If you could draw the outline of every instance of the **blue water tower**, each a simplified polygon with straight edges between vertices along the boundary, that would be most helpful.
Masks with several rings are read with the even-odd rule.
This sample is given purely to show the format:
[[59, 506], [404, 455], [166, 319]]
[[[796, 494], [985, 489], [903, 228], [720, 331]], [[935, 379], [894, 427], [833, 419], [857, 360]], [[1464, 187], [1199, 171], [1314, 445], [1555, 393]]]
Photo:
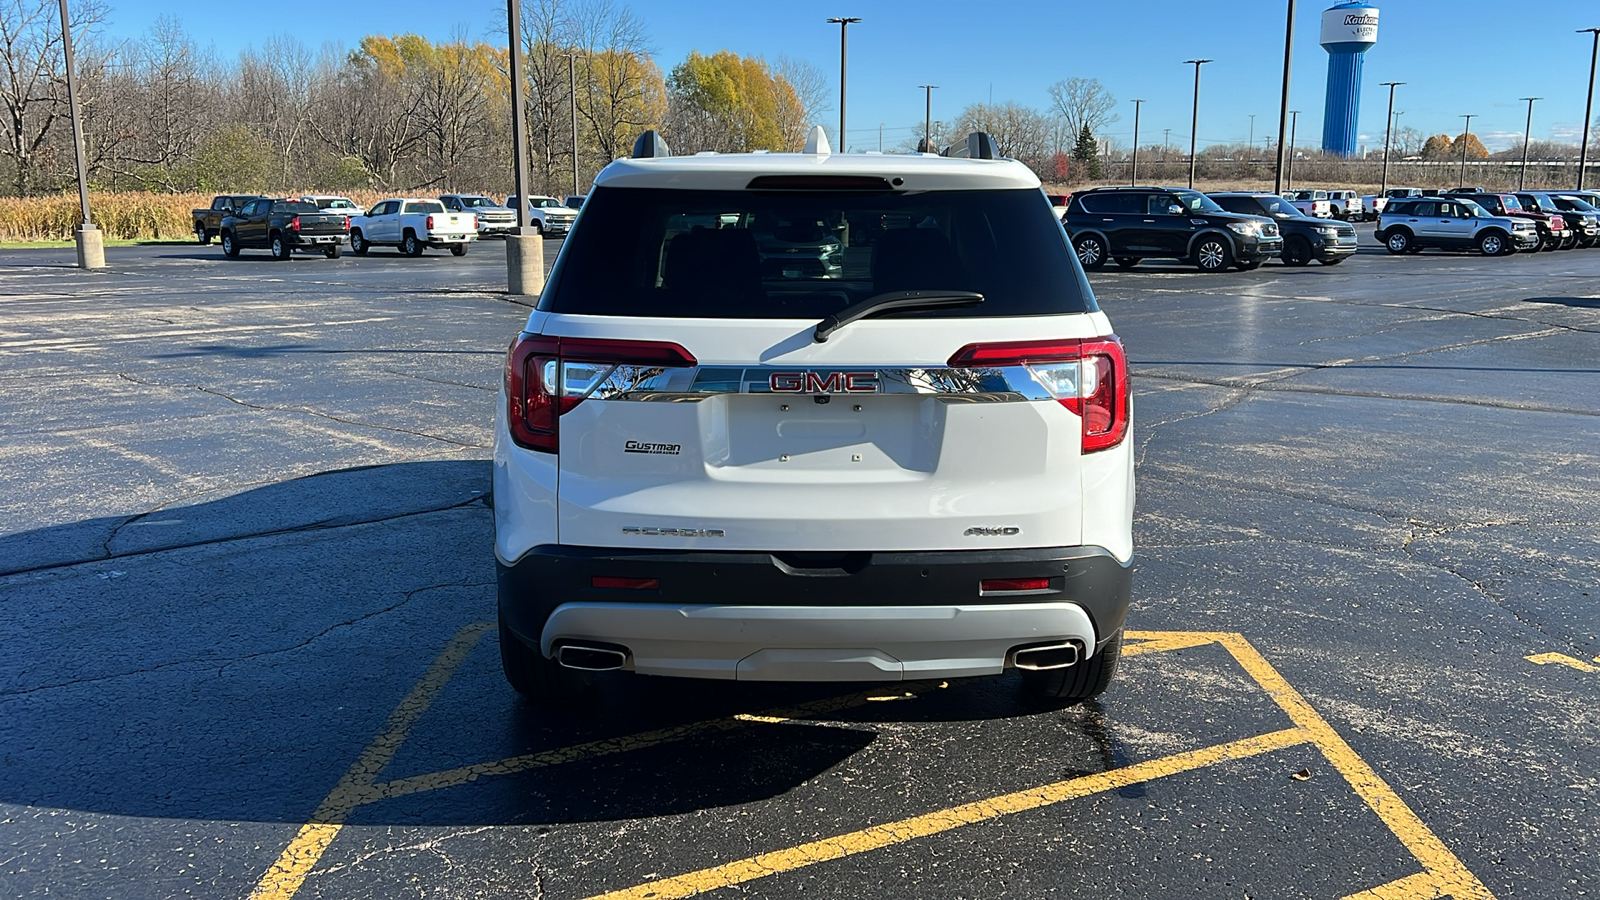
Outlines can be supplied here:
[[1323, 13], [1320, 43], [1329, 53], [1322, 147], [1325, 152], [1346, 156], [1353, 155], [1357, 148], [1359, 108], [1364, 55], [1377, 41], [1379, 10], [1371, 4], [1356, 0], [1339, 4]]

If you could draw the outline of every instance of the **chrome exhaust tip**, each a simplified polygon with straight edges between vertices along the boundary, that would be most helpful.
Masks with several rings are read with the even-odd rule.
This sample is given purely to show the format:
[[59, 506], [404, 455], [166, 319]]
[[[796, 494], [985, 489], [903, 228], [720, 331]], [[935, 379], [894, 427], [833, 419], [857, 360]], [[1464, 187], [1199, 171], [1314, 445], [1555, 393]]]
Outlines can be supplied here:
[[1080, 661], [1082, 650], [1077, 641], [1067, 641], [1059, 643], [1020, 648], [1012, 651], [1012, 665], [1018, 669], [1029, 671], [1041, 671], [1065, 668], [1075, 665]]
[[619, 670], [625, 667], [629, 654], [622, 649], [574, 644], [563, 644], [555, 650], [555, 659], [562, 667], [594, 672]]

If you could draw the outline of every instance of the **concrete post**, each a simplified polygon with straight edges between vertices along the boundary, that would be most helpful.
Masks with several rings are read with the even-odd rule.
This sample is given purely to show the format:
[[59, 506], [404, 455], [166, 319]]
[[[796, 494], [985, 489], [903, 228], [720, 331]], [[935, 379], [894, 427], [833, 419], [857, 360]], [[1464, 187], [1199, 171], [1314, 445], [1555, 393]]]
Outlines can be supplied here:
[[515, 295], [537, 295], [542, 293], [545, 281], [543, 235], [514, 233], [505, 236], [508, 271], [508, 292]]
[[82, 224], [75, 229], [75, 236], [78, 268], [95, 269], [106, 267], [102, 233], [94, 224]]

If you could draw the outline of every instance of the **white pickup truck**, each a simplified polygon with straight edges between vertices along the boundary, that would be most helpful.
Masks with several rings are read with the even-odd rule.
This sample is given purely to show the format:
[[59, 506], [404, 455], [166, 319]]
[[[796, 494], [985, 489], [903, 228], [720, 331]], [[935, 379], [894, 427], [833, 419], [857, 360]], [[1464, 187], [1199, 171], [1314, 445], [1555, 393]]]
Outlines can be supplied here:
[[1299, 190], [1286, 193], [1285, 198], [1293, 206], [1306, 216], [1318, 218], [1333, 218], [1334, 216], [1327, 191], [1321, 190]]
[[397, 246], [405, 256], [420, 256], [426, 248], [448, 249], [456, 256], [466, 255], [468, 245], [478, 237], [478, 225], [475, 214], [448, 212], [440, 201], [432, 199], [393, 198], [379, 201], [364, 215], [351, 216], [351, 251], [357, 255], [365, 255], [372, 246]]

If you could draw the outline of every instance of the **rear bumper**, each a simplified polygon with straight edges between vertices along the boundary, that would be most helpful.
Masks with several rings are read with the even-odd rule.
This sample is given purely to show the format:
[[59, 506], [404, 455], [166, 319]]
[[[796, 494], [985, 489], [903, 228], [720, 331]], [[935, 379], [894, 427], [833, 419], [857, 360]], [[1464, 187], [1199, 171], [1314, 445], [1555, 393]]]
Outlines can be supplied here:
[[343, 245], [348, 241], [348, 234], [344, 233], [326, 234], [297, 234], [289, 231], [291, 246], [295, 249], [311, 250]]
[[431, 234], [425, 245], [431, 248], [441, 249], [478, 240], [478, 232], [455, 234]]
[[[894, 552], [813, 556], [734, 551], [684, 552], [541, 545], [513, 564], [498, 563], [500, 618], [523, 642], [548, 654], [563, 643], [597, 643], [627, 648], [630, 669], [647, 674], [750, 680], [892, 680], [1000, 673], [1017, 646], [1075, 640], [1091, 653], [1123, 627], [1131, 595], [1131, 568], [1100, 548], [1083, 547], [988, 551]], [[980, 596], [979, 581], [994, 578], [1047, 578], [1051, 589], [1026, 595]], [[599, 590], [591, 585], [595, 576], [657, 579], [658, 590]]]

